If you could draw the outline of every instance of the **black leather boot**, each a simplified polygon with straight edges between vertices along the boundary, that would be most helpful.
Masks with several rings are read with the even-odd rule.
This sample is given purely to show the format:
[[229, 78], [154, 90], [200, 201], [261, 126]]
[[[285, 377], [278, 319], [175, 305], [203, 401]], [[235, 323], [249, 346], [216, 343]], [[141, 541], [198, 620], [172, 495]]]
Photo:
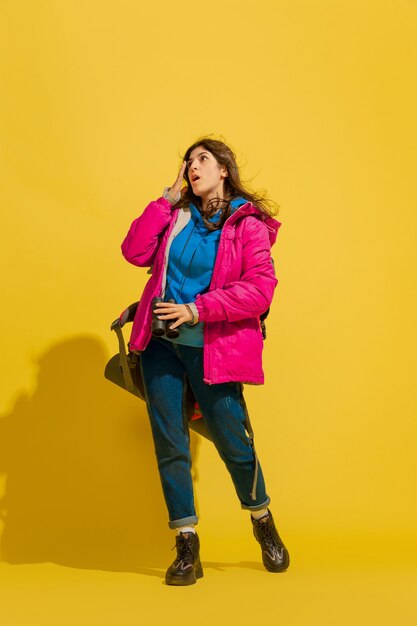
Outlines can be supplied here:
[[254, 536], [260, 544], [262, 549], [262, 557], [263, 563], [266, 569], [271, 572], [282, 572], [288, 568], [290, 561], [289, 554], [280, 537], [275, 526], [273, 518], [271, 513], [268, 508], [268, 515], [258, 520], [251, 517], [252, 520]]
[[166, 584], [171, 585], [187, 585], [194, 584], [197, 578], [203, 577], [203, 571], [200, 560], [199, 549], [200, 548], [198, 535], [192, 532], [186, 533], [181, 532], [176, 537], [177, 558], [168, 569], [166, 573]]

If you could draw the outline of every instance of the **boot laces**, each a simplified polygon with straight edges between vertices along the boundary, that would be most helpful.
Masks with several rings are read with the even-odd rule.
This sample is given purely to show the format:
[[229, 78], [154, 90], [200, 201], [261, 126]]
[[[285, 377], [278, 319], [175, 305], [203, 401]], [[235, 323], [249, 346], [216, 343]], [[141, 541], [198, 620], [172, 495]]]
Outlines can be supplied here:
[[279, 538], [273, 525], [269, 524], [267, 523], [259, 523], [259, 527], [261, 530], [264, 541], [267, 546], [273, 548], [278, 548], [280, 544], [279, 543]]
[[190, 537], [187, 538], [182, 535], [178, 535], [176, 544], [175, 544], [172, 549], [177, 548], [177, 557], [175, 561], [176, 565], [182, 561], [187, 562], [192, 562], [194, 557], [191, 548], [191, 544]]

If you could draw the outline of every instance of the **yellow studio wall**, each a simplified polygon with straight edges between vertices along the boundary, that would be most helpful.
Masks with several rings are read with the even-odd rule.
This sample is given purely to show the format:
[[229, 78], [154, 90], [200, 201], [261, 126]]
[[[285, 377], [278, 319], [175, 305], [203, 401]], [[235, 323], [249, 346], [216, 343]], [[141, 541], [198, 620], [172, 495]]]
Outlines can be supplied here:
[[[164, 566], [171, 544], [144, 406], [103, 380], [104, 363], [118, 348], [109, 323], [129, 304], [139, 298], [147, 277], [146, 270], [130, 266], [121, 256], [120, 245], [132, 220], [175, 179], [184, 150], [201, 134], [221, 135], [236, 151], [244, 179], [280, 203], [282, 225], [274, 251], [279, 284], [268, 322], [264, 354], [266, 385], [245, 388], [273, 511], [298, 563], [315, 553], [326, 559], [365, 559], [388, 547], [407, 561], [415, 555], [416, 501], [416, 287], [416, 3], [410, 0], [375, 2], [311, 0], [211, 3], [67, 2], [41, 1], [0, 3], [1, 76], [0, 108], [2, 319], [0, 458], [3, 521], [2, 558], [17, 562], [44, 560], [83, 566], [131, 567], [140, 554], [143, 566], [154, 566], [152, 552], [143, 552], [140, 535], [144, 503], [155, 511], [153, 533], [164, 537], [158, 564]], [[253, 538], [223, 465], [211, 447], [194, 437], [196, 485], [201, 531], [209, 545], [220, 521], [229, 552]]]

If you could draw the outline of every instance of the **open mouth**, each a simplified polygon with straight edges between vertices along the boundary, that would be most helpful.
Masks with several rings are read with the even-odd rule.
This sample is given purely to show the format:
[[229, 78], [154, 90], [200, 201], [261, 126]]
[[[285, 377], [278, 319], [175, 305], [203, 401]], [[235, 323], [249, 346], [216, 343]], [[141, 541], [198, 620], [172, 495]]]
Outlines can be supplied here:
[[200, 176], [196, 175], [192, 177], [192, 182], [195, 182], [200, 179]]

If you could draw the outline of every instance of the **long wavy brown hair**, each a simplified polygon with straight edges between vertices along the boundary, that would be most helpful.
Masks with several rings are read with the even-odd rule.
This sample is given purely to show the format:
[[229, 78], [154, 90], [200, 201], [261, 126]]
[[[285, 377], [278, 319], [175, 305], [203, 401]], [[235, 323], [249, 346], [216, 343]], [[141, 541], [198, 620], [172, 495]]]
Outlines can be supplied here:
[[[242, 184], [234, 152], [222, 141], [205, 136], [196, 141], [186, 151], [183, 159], [187, 162], [192, 151], [201, 145], [214, 156], [219, 165], [226, 165], [228, 175], [224, 180], [224, 198], [217, 198], [210, 200], [205, 211], [202, 216], [207, 227], [211, 230], [221, 228], [231, 213], [231, 201], [238, 196], [243, 197], [261, 210], [266, 215], [271, 216], [278, 215], [279, 205], [266, 197], [264, 193], [249, 190], [247, 184]], [[188, 174], [188, 169], [186, 169], [184, 175], [188, 187], [175, 205], [176, 208], [189, 206], [191, 202], [201, 210], [202, 206], [200, 197], [193, 193]], [[209, 221], [220, 208], [221, 212], [218, 222]]]

